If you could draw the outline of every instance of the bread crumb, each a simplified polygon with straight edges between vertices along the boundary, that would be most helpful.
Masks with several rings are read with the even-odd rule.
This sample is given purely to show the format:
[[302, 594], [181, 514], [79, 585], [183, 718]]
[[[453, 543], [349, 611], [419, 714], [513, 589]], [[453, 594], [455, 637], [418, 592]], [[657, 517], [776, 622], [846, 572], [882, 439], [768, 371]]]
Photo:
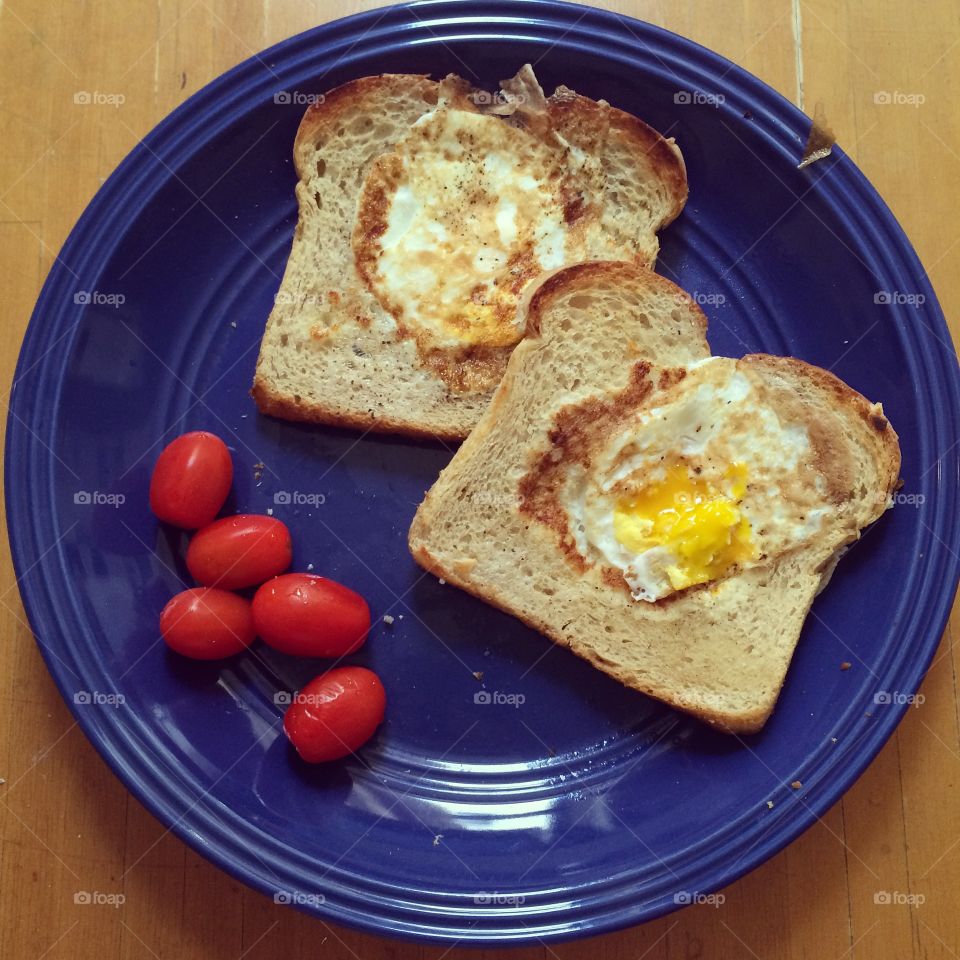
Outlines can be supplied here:
[[267, 508], [266, 513], [268, 516], [273, 516], [274, 511], [272, 507], [268, 507], [270, 508]]
[[264, 462], [256, 462], [253, 467], [253, 475], [255, 481], [259, 481], [262, 477], [265, 466]]
[[852, 665], [850, 662], [845, 661], [840, 664], [840, 671], [846, 671], [850, 669]]
[[237, 322], [235, 321], [231, 321], [230, 324], [231, 327], [235, 329], [237, 328]]
[[440, 842], [443, 838], [443, 834], [438, 834], [434, 836], [432, 843], [433, 846], [439, 846]]
[[388, 626], [393, 625], [394, 621], [394, 616], [387, 614], [382, 618], [384, 624]]
[[446, 580], [445, 579], [441, 577], [438, 582], [439, 582], [440, 585], [444, 585], [446, 584]]
[[478, 682], [482, 682], [484, 678], [484, 673], [481, 671], [474, 671], [472, 675]]
[[309, 562], [306, 566], [306, 571], [310, 571], [314, 570], [314, 564]]
[[802, 788], [802, 782], [799, 780], [794, 780], [790, 785], [794, 790], [798, 790]]
[[766, 802], [768, 809], [773, 809], [774, 807], [774, 803], [771, 799]]

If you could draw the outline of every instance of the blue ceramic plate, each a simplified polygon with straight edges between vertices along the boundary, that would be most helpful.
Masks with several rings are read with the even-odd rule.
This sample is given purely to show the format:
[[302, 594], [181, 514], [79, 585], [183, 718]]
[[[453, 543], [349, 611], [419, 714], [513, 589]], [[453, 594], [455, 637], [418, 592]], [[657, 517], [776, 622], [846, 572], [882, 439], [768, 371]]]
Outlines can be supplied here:
[[[128, 787], [187, 843], [250, 885], [330, 919], [377, 932], [424, 939], [509, 943], [597, 932], [653, 918], [728, 883], [781, 849], [837, 800], [889, 737], [930, 660], [946, 619], [957, 576], [958, 374], [948, 332], [923, 269], [889, 210], [843, 152], [798, 171], [810, 121], [761, 82], [701, 47], [648, 25], [575, 5], [506, 0], [499, 2], [431, 2], [376, 11], [318, 28], [247, 61], [192, 97], [128, 156], [86, 209], [46, 282], [23, 345], [8, 425], [6, 483], [10, 532], [23, 598], [48, 666], [86, 734]], [[664, 233], [660, 268], [705, 304], [715, 353], [783, 352], [829, 368], [871, 398], [882, 399], [902, 440], [904, 465], [901, 501], [845, 560], [808, 621], [776, 713], [762, 734], [743, 740], [726, 737], [624, 688], [508, 617], [418, 571], [404, 542], [416, 505], [451, 453], [440, 445], [290, 424], [260, 417], [248, 395], [259, 339], [284, 266], [295, 221], [291, 146], [306, 96], [371, 72], [456, 72], [490, 86], [532, 61], [546, 89], [563, 82], [639, 115], [679, 140], [688, 164], [692, 196], [682, 217]], [[158, 527], [145, 505], [150, 468], [162, 443], [196, 427], [222, 434], [235, 451], [235, 509], [274, 512], [294, 527], [297, 569], [309, 564], [368, 596], [379, 625], [356, 661], [375, 667], [389, 689], [389, 719], [360, 757], [316, 770], [297, 763], [281, 732], [278, 693], [297, 689], [322, 667], [261, 648], [222, 666], [180, 661], [157, 642], [156, 613], [186, 581], [181, 536]]]

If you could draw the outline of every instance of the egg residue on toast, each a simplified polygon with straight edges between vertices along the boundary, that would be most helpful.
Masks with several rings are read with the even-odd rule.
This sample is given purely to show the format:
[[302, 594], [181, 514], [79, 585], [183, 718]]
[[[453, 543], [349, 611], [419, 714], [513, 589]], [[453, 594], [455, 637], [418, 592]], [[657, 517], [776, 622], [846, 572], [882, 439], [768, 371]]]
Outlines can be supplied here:
[[456, 77], [444, 80], [438, 105], [414, 123], [407, 137], [372, 163], [361, 190], [352, 241], [358, 272], [381, 306], [394, 318], [401, 333], [414, 338], [422, 358], [437, 352], [512, 348], [523, 336], [523, 323], [518, 309], [525, 287], [544, 272], [587, 259], [647, 259], [648, 251], [626, 232], [600, 226], [606, 180], [601, 157], [587, 154], [563, 138], [550, 121], [546, 100], [531, 73], [503, 116], [485, 107], [475, 92]]
[[375, 218], [380, 203], [383, 231], [376, 236], [367, 235], [373, 257], [366, 265], [366, 279], [381, 303], [398, 321], [438, 346], [470, 344], [509, 346], [521, 339], [517, 315], [518, 298], [528, 281], [537, 274], [585, 257], [589, 216], [583, 209], [580, 191], [599, 175], [567, 145], [546, 143], [495, 116], [445, 106], [427, 114], [414, 124], [409, 137], [374, 167], [361, 196], [358, 220], [367, 224]]
[[557, 505], [566, 517], [566, 531], [579, 562], [599, 567], [625, 584], [636, 601], [656, 602], [687, 588], [722, 580], [740, 570], [769, 561], [814, 536], [831, 506], [827, 484], [818, 470], [818, 449], [805, 424], [784, 422], [764, 398], [763, 385], [729, 358], [712, 358], [671, 373], [673, 382], [606, 426], [602, 414], [584, 434], [585, 445], [567, 459], [562, 451], [552, 451], [551, 472], [566, 461], [558, 487]]

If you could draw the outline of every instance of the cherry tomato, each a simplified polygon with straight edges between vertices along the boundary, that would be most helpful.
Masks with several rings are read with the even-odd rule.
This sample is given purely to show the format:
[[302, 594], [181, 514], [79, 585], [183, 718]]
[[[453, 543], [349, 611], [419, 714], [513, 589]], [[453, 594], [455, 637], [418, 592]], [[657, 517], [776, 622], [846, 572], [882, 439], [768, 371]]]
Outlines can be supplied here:
[[370, 611], [364, 599], [347, 587], [319, 576], [292, 572], [263, 583], [253, 598], [253, 613], [257, 632], [267, 644], [283, 652], [300, 656], [337, 657], [352, 653], [362, 646], [370, 626]]
[[280, 520], [269, 516], [241, 514], [220, 519], [198, 531], [191, 540], [186, 555], [186, 562], [192, 576], [201, 584], [233, 590], [260, 584], [287, 569], [291, 561], [291, 537], [287, 526]]
[[160, 615], [160, 632], [166, 643], [178, 653], [196, 659], [209, 660], [232, 656], [249, 646], [256, 637], [250, 602], [244, 598], [224, 590], [202, 587], [186, 590], [174, 596], [166, 605]]
[[223, 441], [208, 432], [197, 431], [184, 434], [174, 440], [161, 452], [153, 471], [150, 487], [150, 507], [158, 518], [175, 526], [187, 529], [197, 529], [210, 523], [223, 505], [231, 487], [233, 468], [230, 453]]
[[385, 691], [379, 678], [371, 671], [362, 667], [348, 666], [333, 669], [317, 677], [296, 694], [284, 717], [285, 733], [301, 757], [308, 762], [319, 762], [337, 759], [354, 752], [370, 738], [383, 719], [386, 705]]

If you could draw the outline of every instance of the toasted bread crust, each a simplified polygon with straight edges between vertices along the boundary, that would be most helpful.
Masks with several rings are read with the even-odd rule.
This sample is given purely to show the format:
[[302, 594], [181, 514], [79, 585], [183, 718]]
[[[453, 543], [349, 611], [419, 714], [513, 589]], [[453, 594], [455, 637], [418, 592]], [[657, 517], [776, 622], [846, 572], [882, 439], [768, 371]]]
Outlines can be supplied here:
[[543, 280], [531, 290], [526, 307], [526, 337], [540, 336], [542, 318], [558, 301], [581, 290], [590, 290], [603, 283], [613, 286], [620, 284], [638, 284], [651, 291], [675, 298], [678, 306], [686, 313], [697, 318], [699, 336], [688, 334], [691, 342], [700, 341], [705, 356], [710, 354], [706, 344], [707, 318], [700, 306], [680, 287], [645, 266], [625, 261], [588, 261], [554, 271], [545, 275]]
[[688, 197], [688, 184], [685, 165], [682, 155], [673, 138], [666, 138], [639, 118], [609, 105], [605, 101], [597, 102], [566, 88], [559, 88], [547, 101], [551, 121], [569, 141], [582, 148], [589, 149], [593, 132], [599, 127], [605, 129], [623, 143], [625, 147], [647, 157], [656, 175], [662, 182], [671, 203], [655, 229], [660, 229], [674, 220], [682, 210]]
[[688, 198], [689, 192], [686, 169], [682, 154], [673, 138], [666, 138], [639, 118], [611, 107], [611, 111], [617, 119], [613, 129], [626, 139], [635, 142], [637, 150], [643, 150], [649, 157], [656, 173], [666, 185], [666, 191], [673, 203], [664, 213], [657, 226], [658, 230], [668, 225], [680, 214]]
[[385, 97], [403, 95], [414, 98], [421, 97], [426, 111], [436, 104], [440, 84], [424, 75], [408, 74], [384, 74], [364, 77], [349, 81], [325, 93], [322, 99], [310, 104], [301, 120], [295, 137], [293, 153], [296, 171], [302, 180], [309, 172], [304, 164], [304, 145], [314, 146], [335, 134], [338, 126], [342, 121], [351, 119], [366, 108], [367, 104], [376, 102]]
[[272, 390], [267, 382], [257, 379], [250, 392], [262, 414], [293, 422], [314, 423], [359, 430], [365, 433], [386, 433], [418, 439], [431, 439], [460, 442], [462, 433], [458, 426], [436, 425], [426, 428], [419, 423], [400, 419], [395, 417], [345, 411], [315, 403], [303, 403]]
[[606, 135], [615, 137], [626, 149], [648, 158], [655, 175], [663, 183], [665, 192], [671, 202], [657, 226], [658, 230], [675, 220], [686, 203], [689, 192], [686, 165], [683, 161], [683, 155], [672, 137], [667, 138], [638, 117], [612, 106], [605, 101], [593, 100], [565, 87], [559, 87], [547, 100], [550, 120], [565, 138], [575, 145], [588, 150], [597, 140], [597, 131], [604, 131]]

